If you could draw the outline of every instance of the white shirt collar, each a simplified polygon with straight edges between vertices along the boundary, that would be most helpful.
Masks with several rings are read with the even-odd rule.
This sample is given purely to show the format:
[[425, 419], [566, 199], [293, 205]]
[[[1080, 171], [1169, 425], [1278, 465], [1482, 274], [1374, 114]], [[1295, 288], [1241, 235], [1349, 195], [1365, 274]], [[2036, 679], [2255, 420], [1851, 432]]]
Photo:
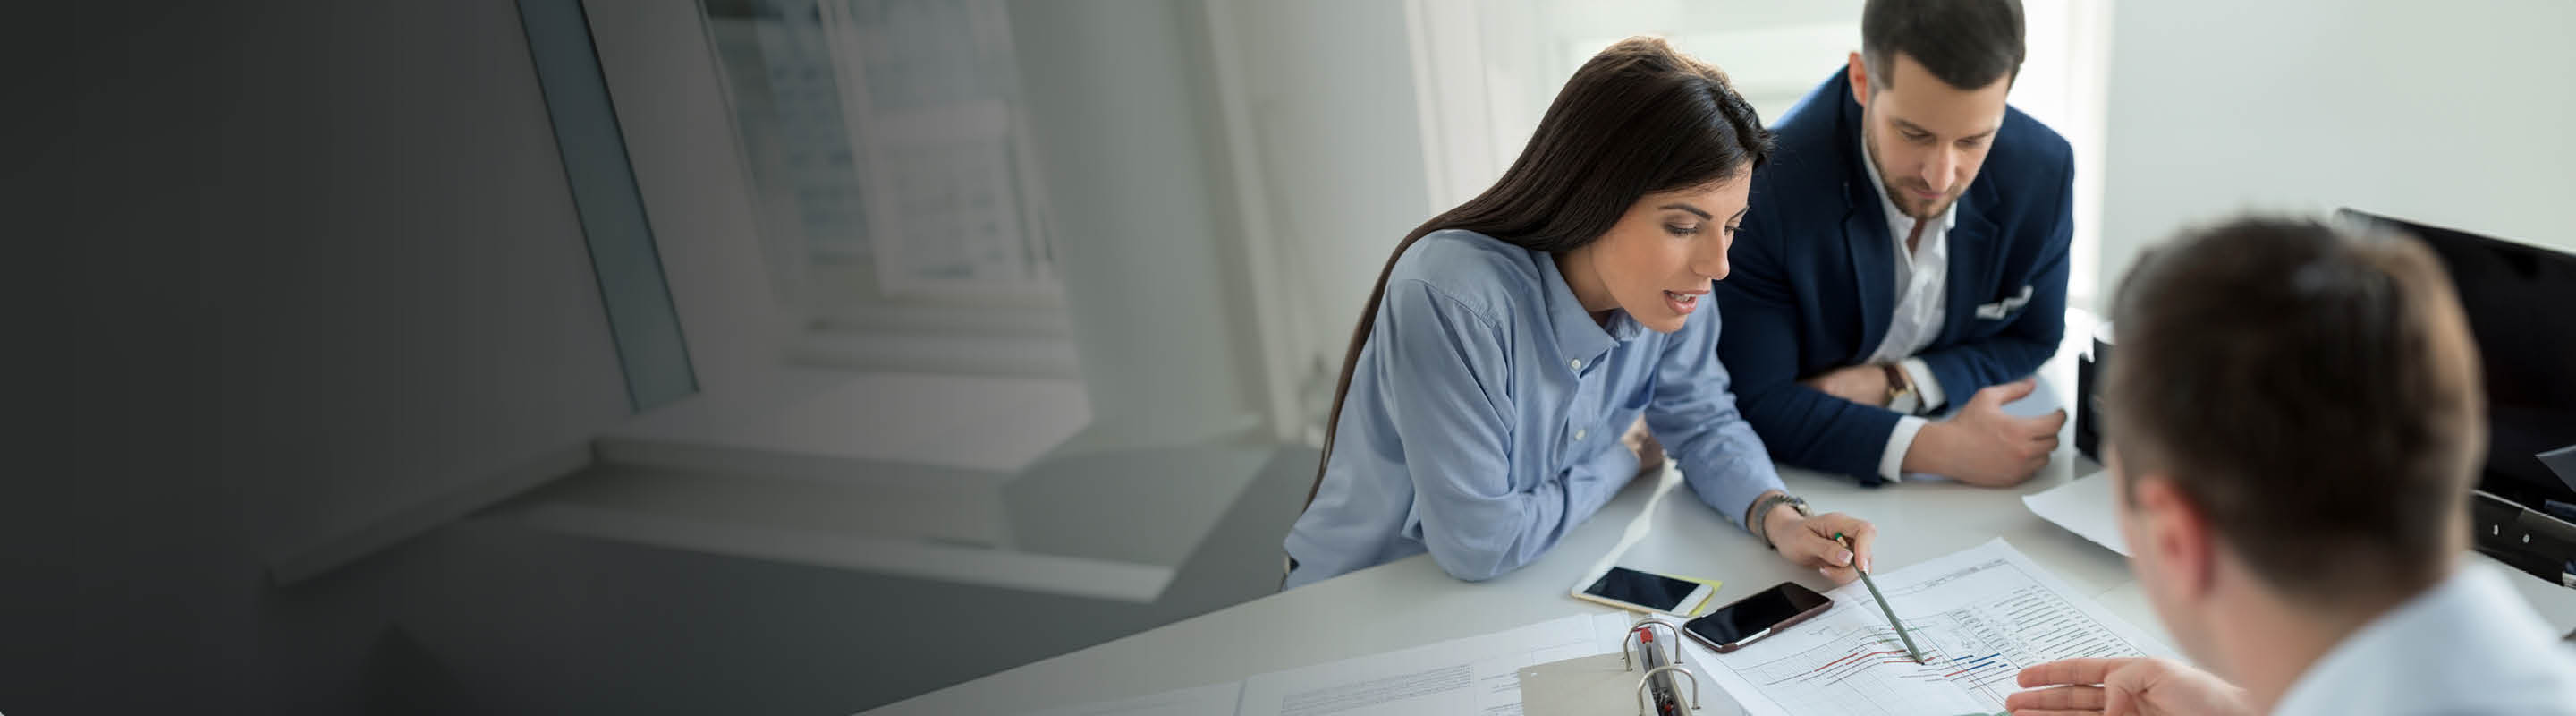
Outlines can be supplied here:
[[2484, 563], [2470, 562], [2449, 577], [2348, 635], [2300, 675], [2275, 707], [2273, 714], [2434, 713], [2557, 714], [2576, 713], [2576, 657], [2505, 580], [2513, 578]]

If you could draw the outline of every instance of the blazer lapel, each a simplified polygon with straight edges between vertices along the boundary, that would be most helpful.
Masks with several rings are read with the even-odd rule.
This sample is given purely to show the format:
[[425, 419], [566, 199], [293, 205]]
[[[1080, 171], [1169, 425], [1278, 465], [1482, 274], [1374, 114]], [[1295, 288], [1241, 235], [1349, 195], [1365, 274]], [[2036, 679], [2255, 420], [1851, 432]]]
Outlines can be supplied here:
[[1955, 345], [1977, 322], [1976, 307], [1995, 300], [1997, 294], [2008, 294], [2019, 287], [1998, 287], [1996, 283], [2002, 259], [1997, 227], [1983, 210], [1995, 202], [1990, 185], [1981, 184], [1960, 197], [1957, 220], [1947, 233], [1948, 259], [1946, 320], [1941, 333], [1940, 344]]
[[1895, 298], [1892, 243], [1878, 187], [1870, 185], [1861, 139], [1862, 109], [1847, 91], [1839, 93], [1836, 138], [1844, 164], [1846, 213], [1842, 228], [1858, 302], [1860, 338], [1841, 362], [1853, 365], [1868, 358], [1883, 340], [1892, 318]]
[[[1845, 364], [1854, 364], [1867, 358], [1885, 338], [1894, 309], [1893, 248], [1885, 217], [1872, 197], [1869, 203], [1854, 202], [1847, 211], [1843, 226], [1843, 233], [1859, 300], [1860, 336]], [[1854, 186], [1867, 184], [1865, 180], [1847, 183]], [[1876, 189], [1864, 187], [1860, 191], [1869, 192]]]

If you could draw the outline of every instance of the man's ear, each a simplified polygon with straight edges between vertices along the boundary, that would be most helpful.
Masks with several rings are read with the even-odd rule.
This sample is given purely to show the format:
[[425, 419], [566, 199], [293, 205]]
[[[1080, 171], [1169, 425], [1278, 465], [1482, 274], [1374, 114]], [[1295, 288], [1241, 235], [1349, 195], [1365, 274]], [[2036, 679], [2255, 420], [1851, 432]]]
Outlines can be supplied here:
[[2153, 551], [2157, 573], [2151, 577], [2165, 583], [2167, 593], [2194, 597], [2206, 595], [2214, 586], [2217, 566], [2214, 529], [2198, 506], [2169, 480], [2153, 475], [2141, 475], [2129, 489], [2134, 498], [2143, 543], [2132, 543], [2132, 549]]
[[1856, 51], [1848, 53], [1847, 64], [1847, 80], [1855, 102], [1862, 105], [1867, 105], [1870, 90], [1868, 72], [1862, 53]]

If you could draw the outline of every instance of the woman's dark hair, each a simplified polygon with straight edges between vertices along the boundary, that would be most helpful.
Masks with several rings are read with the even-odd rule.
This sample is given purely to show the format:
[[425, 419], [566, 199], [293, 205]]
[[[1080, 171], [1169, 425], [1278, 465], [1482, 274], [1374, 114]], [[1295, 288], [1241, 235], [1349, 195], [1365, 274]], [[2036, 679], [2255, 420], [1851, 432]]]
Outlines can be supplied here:
[[1421, 224], [1399, 242], [1379, 275], [1351, 337], [1326, 423], [1322, 462], [1307, 501], [1310, 505], [1330, 458], [1340, 413], [1360, 354], [1373, 327], [1389, 276], [1396, 262], [1415, 241], [1438, 230], [1469, 230], [1530, 250], [1559, 254], [1585, 246], [1606, 234], [1635, 202], [1650, 193], [1710, 186], [1766, 161], [1772, 135], [1719, 69], [1671, 49], [1661, 38], [1633, 37], [1611, 45], [1579, 67], [1548, 108], [1528, 144], [1495, 184], [1478, 196]]

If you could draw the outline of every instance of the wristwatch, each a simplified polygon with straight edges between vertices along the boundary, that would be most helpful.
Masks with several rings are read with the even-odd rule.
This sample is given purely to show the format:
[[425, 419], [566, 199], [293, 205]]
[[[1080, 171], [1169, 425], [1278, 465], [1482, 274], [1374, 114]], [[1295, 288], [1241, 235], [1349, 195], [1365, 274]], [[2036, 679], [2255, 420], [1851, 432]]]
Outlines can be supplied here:
[[1779, 493], [1767, 497], [1757, 503], [1749, 525], [1754, 533], [1764, 538], [1767, 547], [1776, 551], [1776, 547], [1767, 533], [1767, 517], [1780, 504], [1786, 504], [1803, 517], [1811, 517], [1813, 514], [1806, 501], [1802, 498], [1784, 493]]
[[1880, 365], [1886, 374], [1887, 391], [1884, 405], [1895, 406], [1903, 399], [1915, 394], [1915, 389], [1905, 371], [1898, 364], [1889, 363]]

